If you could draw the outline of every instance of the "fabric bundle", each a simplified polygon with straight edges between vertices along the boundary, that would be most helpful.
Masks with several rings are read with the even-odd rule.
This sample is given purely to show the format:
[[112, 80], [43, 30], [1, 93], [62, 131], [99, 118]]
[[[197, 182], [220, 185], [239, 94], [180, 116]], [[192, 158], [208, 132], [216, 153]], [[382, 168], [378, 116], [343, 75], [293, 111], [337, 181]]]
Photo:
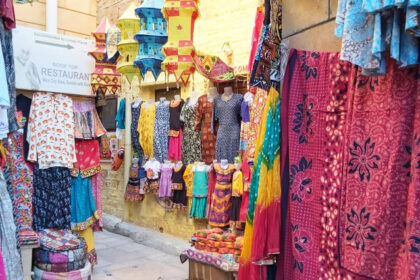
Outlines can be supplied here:
[[74, 133], [76, 139], [83, 139], [87, 140], [99, 137], [103, 135], [107, 132], [103, 126], [100, 120], [97, 112], [94, 103], [90, 102], [74, 102], [74, 124], [75, 128]]
[[[82, 270], [86, 265], [87, 261], [87, 245], [84, 239], [78, 234], [69, 230], [64, 230], [46, 229], [39, 232], [40, 240], [40, 248], [34, 250], [34, 261], [36, 269], [42, 272], [60, 275], [74, 271]], [[35, 279], [50, 279], [42, 276]]]

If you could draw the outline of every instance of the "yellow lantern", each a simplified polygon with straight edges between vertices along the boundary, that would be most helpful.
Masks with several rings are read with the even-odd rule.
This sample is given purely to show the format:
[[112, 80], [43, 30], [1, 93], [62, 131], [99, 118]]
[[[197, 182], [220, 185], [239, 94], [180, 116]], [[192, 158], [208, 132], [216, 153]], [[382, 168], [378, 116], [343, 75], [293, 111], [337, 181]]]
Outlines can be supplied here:
[[168, 42], [164, 45], [163, 50], [166, 57], [162, 64], [162, 69], [166, 71], [169, 74], [174, 74], [177, 81], [181, 80], [186, 86], [190, 76], [195, 71], [195, 67], [193, 58], [195, 53], [193, 42], [194, 23], [198, 15], [198, 0], [165, 0], [165, 3], [162, 12], [168, 23]]
[[121, 57], [117, 65], [117, 71], [125, 76], [130, 84], [134, 76], [140, 77], [140, 73], [139, 68], [134, 66], [134, 62], [138, 53], [138, 49], [139, 47], [138, 42], [134, 40], [134, 36], [140, 29], [140, 23], [138, 19], [135, 14], [135, 9], [136, 7], [134, 3], [131, 3], [127, 10], [123, 14], [117, 21], [116, 25], [120, 30], [120, 40], [118, 44], [118, 49]]

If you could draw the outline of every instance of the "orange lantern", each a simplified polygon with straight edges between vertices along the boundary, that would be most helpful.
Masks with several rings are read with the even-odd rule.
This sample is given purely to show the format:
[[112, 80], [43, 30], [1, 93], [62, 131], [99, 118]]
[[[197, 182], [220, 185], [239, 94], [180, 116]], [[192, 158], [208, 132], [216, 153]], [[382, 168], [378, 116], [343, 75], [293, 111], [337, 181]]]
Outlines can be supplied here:
[[95, 32], [92, 33], [95, 39], [96, 43], [96, 49], [88, 53], [95, 59], [95, 69], [93, 73], [91, 73], [91, 85], [93, 94], [96, 94], [97, 89], [101, 89], [105, 94], [116, 94], [121, 87], [121, 76], [116, 70], [116, 61], [118, 58], [118, 53], [112, 57], [108, 57], [106, 50], [106, 39], [108, 30], [110, 29], [112, 25], [108, 18], [104, 17]]

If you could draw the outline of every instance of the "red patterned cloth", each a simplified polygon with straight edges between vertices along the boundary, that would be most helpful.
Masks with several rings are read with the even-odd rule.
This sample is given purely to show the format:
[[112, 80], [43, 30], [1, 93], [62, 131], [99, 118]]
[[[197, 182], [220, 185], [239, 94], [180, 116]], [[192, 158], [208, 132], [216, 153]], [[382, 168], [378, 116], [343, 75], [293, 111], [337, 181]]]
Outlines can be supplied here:
[[282, 166], [283, 208], [287, 213], [282, 226], [283, 237], [282, 248], [278, 263], [277, 279], [291, 280], [298, 279], [365, 279], [367, 278], [355, 278], [339, 267], [339, 242], [338, 238], [340, 194], [342, 186], [342, 178], [341, 171], [344, 167], [342, 155], [345, 150], [344, 143], [348, 83], [352, 66], [346, 62], [340, 62], [338, 53], [325, 53], [291, 50], [283, 84], [281, 116], [282, 132]]
[[368, 77], [360, 75], [360, 71], [354, 70], [349, 95], [349, 100], [344, 158], [344, 171], [340, 230], [341, 266], [358, 274], [380, 280], [404, 279], [411, 280], [420, 279], [420, 93], [419, 72], [417, 68], [400, 70], [394, 60], [388, 60], [387, 75], [378, 77]]
[[101, 169], [100, 162], [99, 142], [95, 139], [89, 140], [77, 140], [76, 138], [75, 143], [77, 162], [73, 164], [73, 168], [71, 171], [71, 175], [77, 177], [80, 171], [82, 178], [86, 178], [94, 175], [100, 172]]

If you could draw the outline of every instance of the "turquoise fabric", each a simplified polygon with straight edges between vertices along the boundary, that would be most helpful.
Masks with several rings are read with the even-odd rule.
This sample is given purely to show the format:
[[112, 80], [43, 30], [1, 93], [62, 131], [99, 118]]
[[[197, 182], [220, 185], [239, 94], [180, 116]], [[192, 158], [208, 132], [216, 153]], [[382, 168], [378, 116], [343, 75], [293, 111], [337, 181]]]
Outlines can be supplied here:
[[125, 129], [125, 99], [121, 99], [120, 103], [119, 104], [119, 108], [117, 114], [115, 118], [115, 120], [117, 123], [117, 128], [120, 129]]
[[208, 188], [208, 171], [206, 167], [204, 171], [195, 171], [193, 178], [193, 193], [192, 204], [190, 212], [190, 217], [193, 218], [201, 219], [206, 217]]
[[72, 177], [71, 200], [71, 225], [72, 229], [77, 230], [84, 230], [91, 224], [96, 220], [91, 218], [96, 215], [96, 207], [95, 203], [91, 189], [91, 183], [90, 178], [82, 178], [79, 173], [78, 177]]

